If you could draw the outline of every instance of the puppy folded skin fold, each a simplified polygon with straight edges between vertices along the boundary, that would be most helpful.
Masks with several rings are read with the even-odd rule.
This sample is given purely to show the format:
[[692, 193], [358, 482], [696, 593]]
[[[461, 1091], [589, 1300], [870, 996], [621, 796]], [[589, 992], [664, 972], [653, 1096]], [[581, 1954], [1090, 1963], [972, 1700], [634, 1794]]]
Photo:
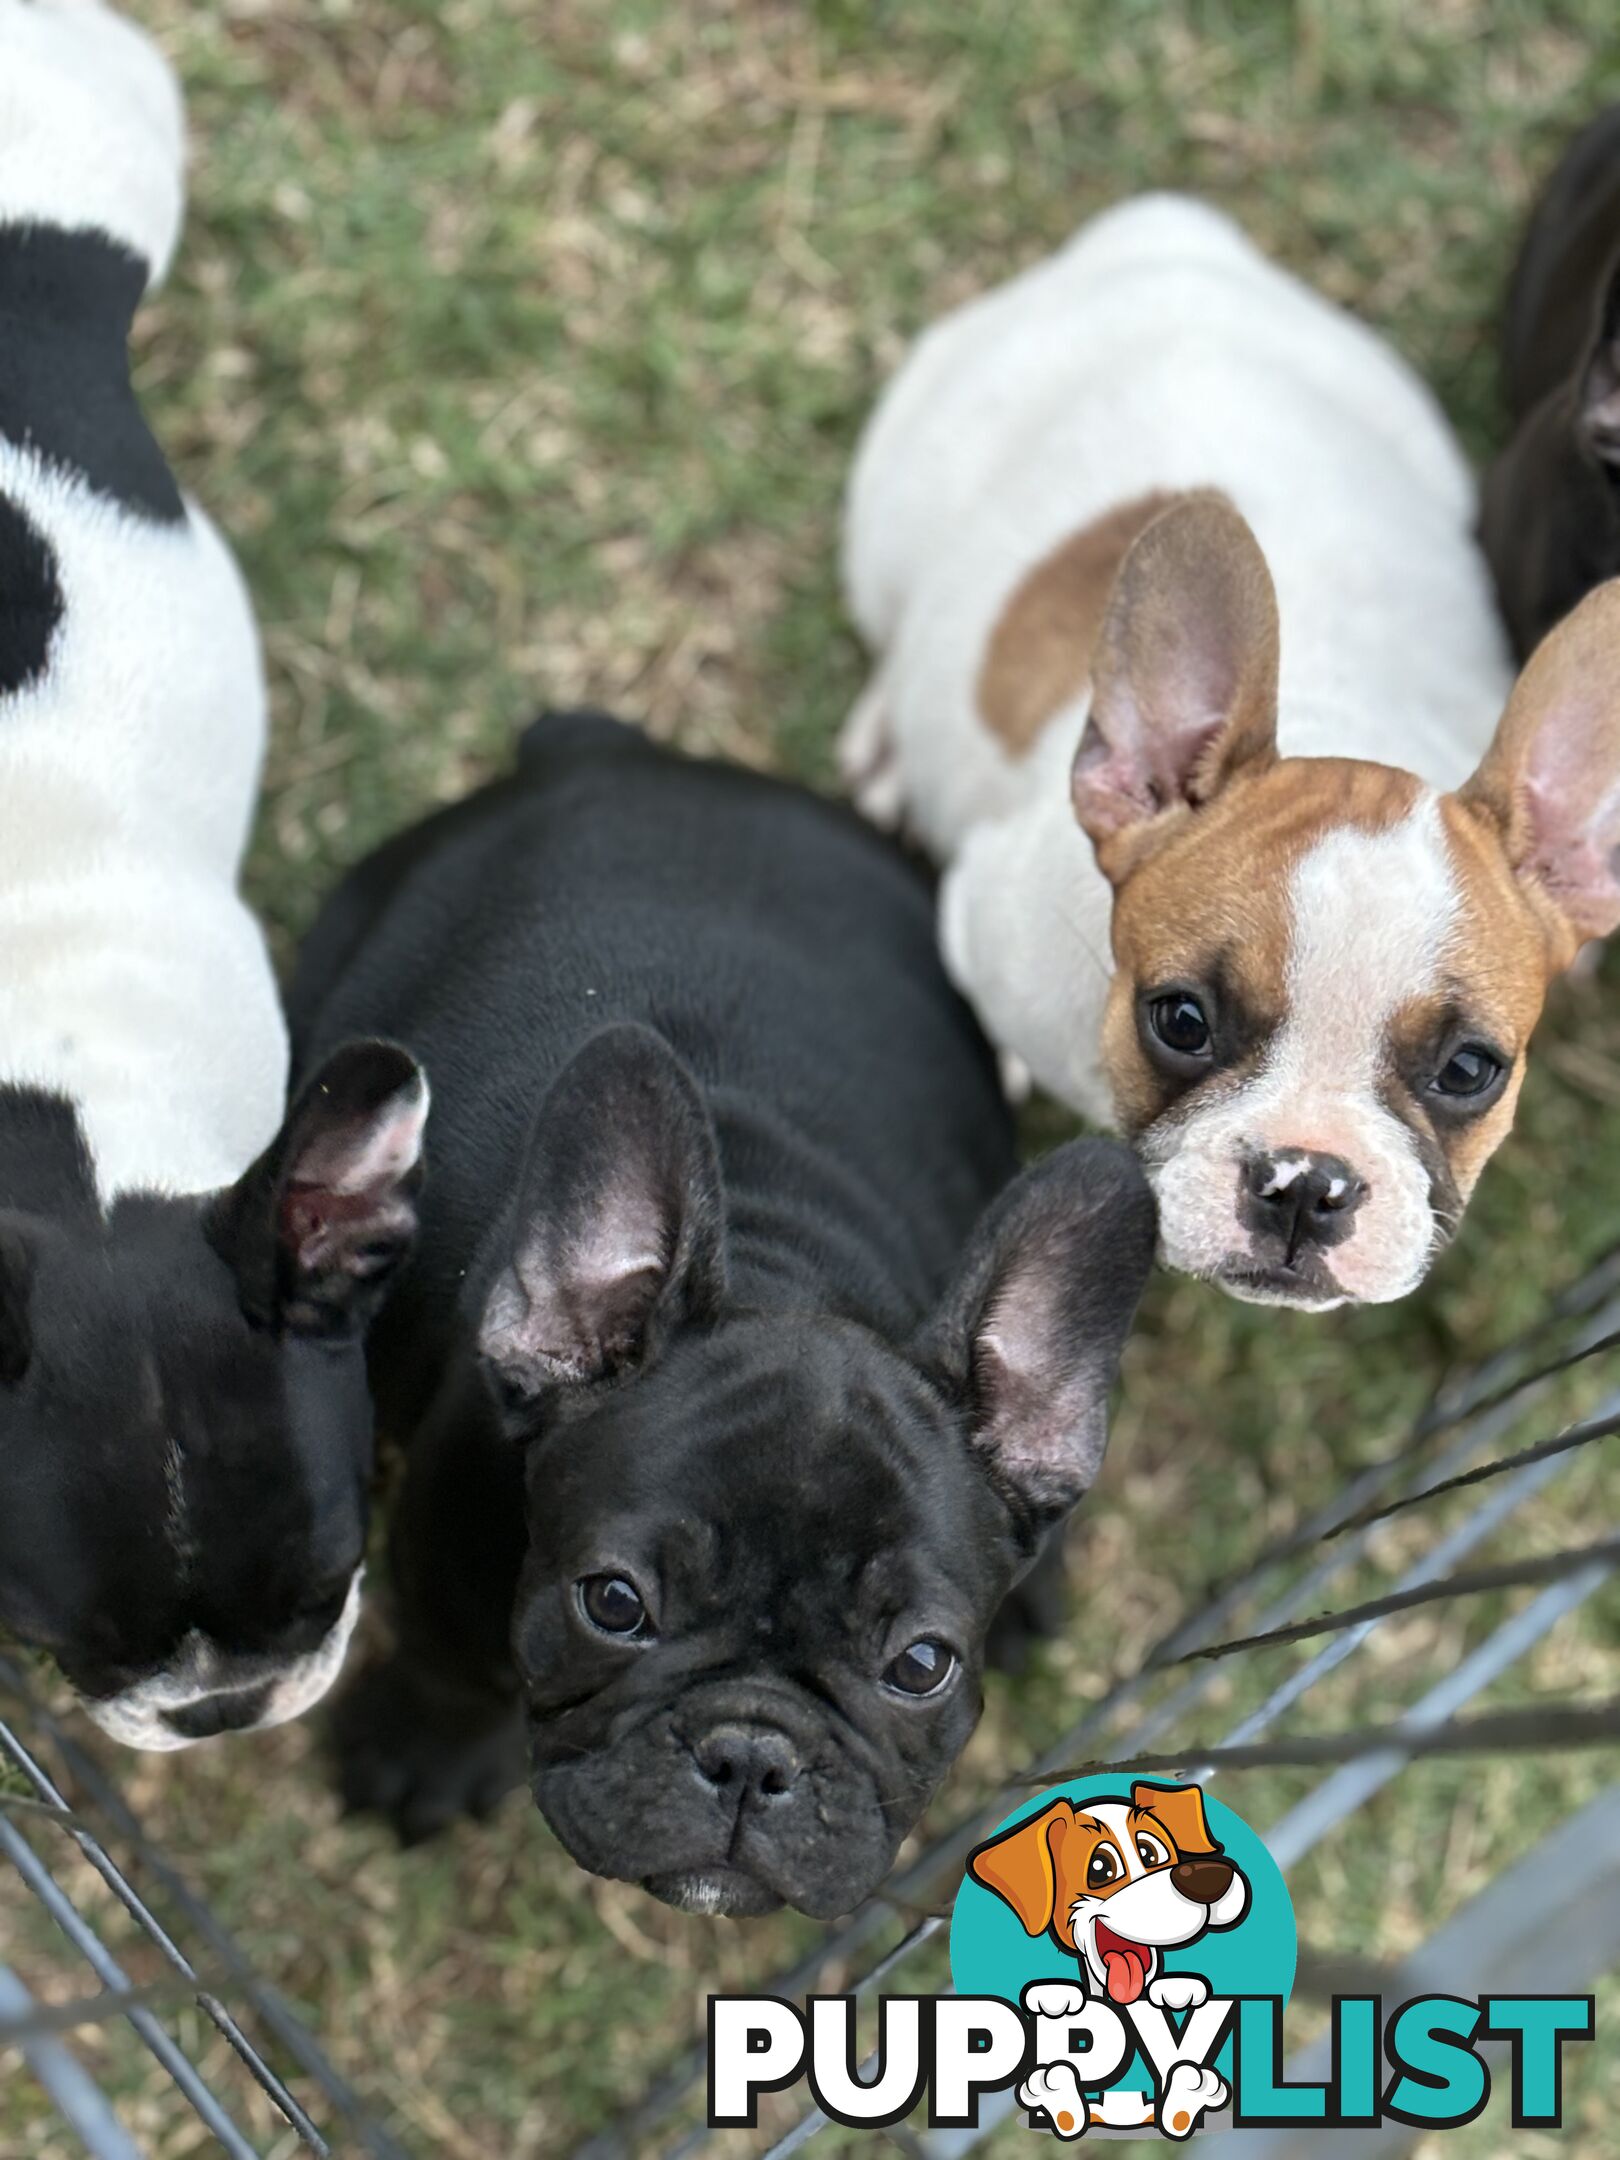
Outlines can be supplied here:
[[1229, 221], [1192, 200], [1152, 195], [1099, 216], [1057, 254], [931, 328], [884, 395], [858, 452], [845, 523], [845, 585], [875, 669], [844, 733], [844, 766], [872, 814], [900, 818], [945, 865], [940, 931], [948, 965], [998, 1044], [1043, 1087], [1128, 1136], [1155, 1185], [1164, 1261], [1247, 1299], [1314, 1309], [1405, 1297], [1455, 1230], [1485, 1163], [1507, 1134], [1548, 981], [1620, 919], [1620, 585], [1600, 586], [1511, 684], [1463, 460], [1431, 395], [1379, 339], [1264, 259]]
[[1620, 573], [1620, 105], [1601, 112], [1571, 143], [1535, 204], [1509, 286], [1504, 320], [1503, 383], [1512, 435], [1486, 471], [1480, 532], [1516, 648], [1524, 658], [1593, 586]]
[[1128, 1152], [1107, 1141], [1071, 1144], [1019, 1179], [992, 1054], [937, 964], [928, 883], [883, 837], [809, 792], [722, 765], [685, 760], [600, 715], [552, 715], [528, 732], [516, 772], [388, 845], [342, 886], [305, 945], [292, 1000], [299, 1063], [356, 1029], [386, 1031], [420, 1056], [435, 1085], [434, 1163], [417, 1254], [372, 1339], [380, 1423], [409, 1449], [392, 1538], [400, 1648], [338, 1703], [338, 1754], [349, 1803], [385, 1808], [408, 1837], [489, 1805], [528, 1762], [536, 1802], [574, 1859], [698, 1913], [843, 1912], [873, 1889], [974, 1725], [990, 1620], [1098, 1471], [1109, 1387], [1154, 1245], [1152, 1199]]
[[255, 626], [230, 551], [172, 477], [130, 390], [126, 345], [134, 308], [174, 252], [182, 206], [182, 115], [173, 76], [146, 37], [93, 0], [0, 0], [0, 1010], [0, 1625], [51, 1654], [108, 1733], [156, 1749], [296, 1716], [335, 1676], [357, 1613], [372, 1433], [360, 1333], [409, 1235], [426, 1090], [411, 1060], [387, 1044], [344, 1045], [284, 1119], [286, 1037], [263, 939], [234, 887], [263, 752], [265, 705]]

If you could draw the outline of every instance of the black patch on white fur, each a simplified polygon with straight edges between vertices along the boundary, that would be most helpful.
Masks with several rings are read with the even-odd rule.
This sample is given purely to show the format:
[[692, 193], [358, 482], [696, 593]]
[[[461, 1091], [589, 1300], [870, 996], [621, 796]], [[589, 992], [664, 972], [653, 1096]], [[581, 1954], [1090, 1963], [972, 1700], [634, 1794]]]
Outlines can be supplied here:
[[99, 1220], [100, 1210], [90, 1153], [75, 1106], [62, 1095], [14, 1082], [0, 1085], [0, 1212], [12, 1210], [74, 1221]]
[[54, 554], [46, 539], [13, 501], [0, 494], [0, 697], [16, 692], [42, 676], [47, 668], [52, 640], [65, 607]]
[[105, 236], [35, 225], [0, 227], [0, 438], [28, 448], [133, 513], [165, 523], [180, 523], [186, 514], [178, 487], [141, 413], [129, 380], [127, 345], [130, 326], [147, 282], [147, 268], [135, 254]]

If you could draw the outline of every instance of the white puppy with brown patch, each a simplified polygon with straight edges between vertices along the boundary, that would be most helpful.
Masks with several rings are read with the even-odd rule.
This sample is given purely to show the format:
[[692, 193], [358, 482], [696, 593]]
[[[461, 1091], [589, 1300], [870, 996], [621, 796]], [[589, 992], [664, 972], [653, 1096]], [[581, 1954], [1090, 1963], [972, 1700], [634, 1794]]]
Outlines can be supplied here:
[[1133, 1139], [1158, 1190], [1163, 1259], [1248, 1299], [1317, 1307], [1407, 1295], [1456, 1226], [1482, 1166], [1507, 1132], [1546, 987], [1585, 941], [1620, 924], [1620, 585], [1601, 586], [1540, 650], [1514, 689], [1474, 532], [1474, 492], [1435, 401], [1382, 341], [1261, 257], [1232, 223], [1195, 201], [1155, 195], [1100, 216], [1055, 256], [935, 326], [901, 368], [866, 433], [850, 488], [844, 565], [850, 602], [877, 666], [844, 735], [844, 766], [871, 815], [902, 818], [943, 862], [942, 939], [950, 967], [994, 1038], [1052, 1094]]

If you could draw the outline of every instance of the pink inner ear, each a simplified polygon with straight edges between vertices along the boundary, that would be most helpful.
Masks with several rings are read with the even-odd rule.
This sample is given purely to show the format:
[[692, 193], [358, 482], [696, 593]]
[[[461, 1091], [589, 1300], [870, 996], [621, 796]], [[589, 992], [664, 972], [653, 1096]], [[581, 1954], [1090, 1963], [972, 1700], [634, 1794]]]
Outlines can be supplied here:
[[1532, 838], [1528, 864], [1583, 937], [1605, 936], [1620, 926], [1620, 772], [1604, 772], [1598, 728], [1588, 714], [1562, 722], [1556, 714], [1542, 725], [1524, 784], [1523, 800]]
[[386, 1224], [374, 1194], [343, 1195], [327, 1187], [293, 1184], [287, 1188], [282, 1204], [282, 1231], [300, 1269], [308, 1271], [325, 1267], [353, 1245], [357, 1227], [379, 1234]]
[[425, 1091], [418, 1090], [397, 1100], [385, 1113], [368, 1120], [357, 1120], [336, 1131], [316, 1137], [303, 1152], [297, 1165], [297, 1182], [304, 1187], [321, 1187], [334, 1194], [371, 1195], [399, 1181], [418, 1161], [426, 1115]]
[[1165, 805], [1157, 799], [1140, 761], [1105, 740], [1094, 719], [1089, 719], [1076, 757], [1071, 781], [1074, 806], [1081, 823], [1094, 838], [1102, 838], [1124, 830], [1156, 814]]
[[1106, 739], [1094, 716], [1089, 720], [1074, 762], [1071, 787], [1077, 816], [1093, 838], [1102, 838], [1140, 823], [1181, 802], [1197, 799], [1196, 777], [1200, 763], [1223, 730], [1220, 716], [1156, 730], [1144, 727], [1132, 701], [1128, 721], [1118, 709], [1111, 717], [1115, 740]]

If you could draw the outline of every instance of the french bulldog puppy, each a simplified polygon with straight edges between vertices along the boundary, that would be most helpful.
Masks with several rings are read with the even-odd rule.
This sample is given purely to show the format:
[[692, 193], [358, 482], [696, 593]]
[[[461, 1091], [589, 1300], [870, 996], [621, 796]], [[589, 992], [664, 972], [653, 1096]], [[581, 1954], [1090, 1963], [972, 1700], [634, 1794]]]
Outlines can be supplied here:
[[937, 964], [928, 884], [887, 840], [808, 792], [734, 768], [687, 760], [598, 715], [537, 722], [513, 774], [402, 836], [354, 873], [320, 919], [300, 961], [292, 1003], [298, 1061], [308, 1067], [356, 1030], [385, 1030], [419, 1056], [435, 1084], [434, 1165], [417, 1253], [373, 1338], [380, 1426], [409, 1449], [393, 1535], [400, 1642], [339, 1706], [341, 1777], [350, 1804], [384, 1809], [408, 1837], [489, 1805], [521, 1772], [524, 1723], [538, 1807], [576, 1861], [698, 1913], [843, 1912], [872, 1890], [975, 1724], [986, 1630], [1043, 1540], [1092, 1483], [1104, 1450], [1108, 1388], [1153, 1250], [1152, 1200], [1128, 1153], [1110, 1142], [1073, 1143], [1011, 1183], [1014, 1141], [990, 1052]]
[[173, 76], [147, 39], [93, 0], [0, 0], [0, 1627], [51, 1653], [102, 1729], [130, 1745], [160, 1749], [297, 1715], [336, 1675], [358, 1607], [372, 1441], [362, 1330], [409, 1237], [426, 1088], [408, 1056], [386, 1043], [341, 1046], [284, 1117], [286, 1038], [264, 941], [234, 886], [261, 762], [266, 707], [252, 612], [225, 543], [177, 486], [131, 394], [125, 341], [141, 293], [169, 264], [182, 210], [182, 115]]
[[1483, 490], [1482, 536], [1517, 652], [1524, 658], [1593, 586], [1620, 573], [1620, 105], [1601, 112], [1572, 142], [1534, 207], [1509, 286], [1504, 327], [1503, 382], [1513, 436], [1488, 469]]
[[1483, 1167], [1508, 1132], [1547, 985], [1587, 941], [1620, 924], [1620, 584], [1599, 588], [1513, 684], [1475, 529], [1470, 475], [1437, 404], [1386, 344], [1263, 257], [1228, 220], [1195, 201], [1155, 195], [1107, 211], [1052, 257], [932, 327], [899, 371], [867, 429], [850, 486], [846, 586], [876, 667], [845, 736], [845, 767], [873, 815], [899, 816], [945, 864], [940, 931], [948, 966], [996, 1042], [1048, 1091], [1130, 1137], [1155, 1185], [1164, 1262], [1247, 1300], [1317, 1310], [1408, 1296], [1455, 1231]]

